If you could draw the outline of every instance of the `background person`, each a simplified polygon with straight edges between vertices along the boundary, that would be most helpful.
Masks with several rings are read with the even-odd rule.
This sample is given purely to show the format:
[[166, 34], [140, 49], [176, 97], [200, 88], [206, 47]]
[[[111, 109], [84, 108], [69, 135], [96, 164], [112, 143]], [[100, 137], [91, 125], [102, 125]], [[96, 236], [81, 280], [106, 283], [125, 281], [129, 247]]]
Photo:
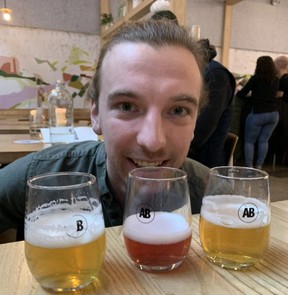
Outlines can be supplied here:
[[284, 56], [280, 56], [276, 58], [274, 62], [279, 80], [279, 89], [280, 93], [277, 93], [277, 97], [281, 97], [285, 100], [284, 101], [288, 103], [288, 57]]
[[279, 115], [279, 120], [277, 125], [269, 141], [269, 154], [273, 154], [273, 156], [277, 155], [277, 158], [272, 159], [275, 161], [279, 158], [281, 164], [287, 164], [288, 156], [287, 158], [288, 150], [288, 115], [287, 117], [288, 111], [288, 57], [284, 55], [277, 57], [274, 61], [278, 78], [279, 78], [279, 90], [277, 93], [277, 100]]
[[172, 8], [169, 0], [157, 0], [151, 5], [150, 10], [151, 14], [152, 13], [151, 19], [158, 20], [171, 20], [176, 24], [178, 24], [178, 20], [176, 15], [172, 12]]
[[[254, 75], [250, 78], [243, 88], [243, 89], [236, 93], [239, 98], [245, 98], [251, 92], [252, 93], [251, 97], [247, 97], [247, 99], [251, 99], [252, 109], [246, 118], [244, 140], [244, 149], [245, 165], [252, 168], [254, 164], [257, 169], [262, 169], [268, 150], [269, 144], [269, 140], [279, 120], [279, 116], [276, 98], [276, 94], [279, 86], [279, 81], [276, 74], [276, 69], [273, 61], [270, 56], [262, 56], [257, 59], [257, 61]], [[254, 160], [255, 146], [258, 145], [256, 162]]]
[[232, 102], [234, 95], [236, 84], [235, 79], [231, 72], [228, 69], [218, 62], [214, 60], [217, 54], [214, 46], [210, 44], [209, 39], [203, 39], [198, 41], [203, 47], [206, 54], [206, 60], [208, 64], [204, 72], [204, 77], [205, 83], [208, 93], [208, 101], [206, 106], [201, 111], [197, 120], [196, 127], [194, 133], [194, 137], [189, 150], [188, 157], [196, 160], [209, 167], [213, 167], [217, 166], [226, 165], [225, 158], [223, 153], [225, 141], [231, 124], [232, 112]]
[[[203, 39], [198, 41], [204, 50], [205, 60], [207, 64], [204, 73], [205, 84], [208, 92], [208, 98], [209, 98], [207, 106], [203, 108], [197, 120], [196, 127], [194, 134], [194, 138], [190, 146], [188, 157], [196, 160], [209, 167], [225, 165], [224, 145], [230, 127], [232, 114], [232, 100], [234, 95], [236, 84], [234, 77], [230, 71], [218, 62], [214, 60], [217, 54], [214, 46], [210, 44], [209, 39]], [[166, 19], [178, 24], [177, 16], [171, 11], [171, 6], [167, 5], [168, 1], [163, 0], [159, 0], [154, 2], [150, 9], [153, 14], [150, 18], [157, 20]]]
[[193, 213], [199, 213], [206, 183], [208, 177], [209, 169], [201, 164], [186, 157], [193, 135], [198, 112], [205, 100], [202, 73], [203, 62], [199, 45], [191, 39], [186, 29], [170, 22], [149, 20], [127, 24], [114, 33], [101, 50], [95, 75], [89, 93], [92, 100], [91, 121], [93, 129], [98, 135], [103, 134], [104, 142], [89, 141], [53, 146], [17, 160], [0, 170], [0, 238], [2, 242], [15, 239], [16, 231], [19, 239], [23, 238], [26, 184], [28, 178], [48, 172], [69, 171], [87, 172], [96, 175], [106, 228], [122, 224], [128, 173], [134, 168], [146, 166], [168, 166], [182, 169], [187, 172], [191, 203]]

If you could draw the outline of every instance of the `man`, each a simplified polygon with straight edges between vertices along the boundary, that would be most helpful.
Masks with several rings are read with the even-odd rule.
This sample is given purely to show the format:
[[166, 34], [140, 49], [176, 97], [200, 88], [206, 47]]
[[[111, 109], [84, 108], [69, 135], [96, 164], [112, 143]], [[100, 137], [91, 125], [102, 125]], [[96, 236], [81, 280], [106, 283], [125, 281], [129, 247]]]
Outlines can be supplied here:
[[279, 120], [277, 125], [270, 139], [269, 144], [269, 153], [275, 155], [281, 159], [283, 165], [285, 163], [285, 159], [287, 159], [288, 143], [288, 120], [287, 116], [288, 106], [288, 57], [283, 55], [277, 57], [274, 61], [275, 66], [279, 80], [279, 90], [277, 93], [277, 101], [279, 113]]
[[274, 62], [276, 68], [277, 74], [280, 80], [279, 81], [279, 92], [277, 95], [277, 97], [282, 97], [286, 103], [287, 101], [288, 103], [288, 57], [284, 56], [280, 56], [276, 58]]
[[2, 231], [2, 241], [9, 234], [10, 240], [15, 238], [16, 228], [18, 232], [18, 239], [22, 239], [24, 216], [26, 181], [30, 177], [48, 172], [63, 171], [72, 171], [87, 172], [96, 175], [100, 193], [106, 227], [120, 225], [122, 222], [128, 172], [135, 168], [145, 166], [165, 166], [180, 167], [187, 172], [193, 213], [199, 213], [204, 189], [208, 174], [208, 168], [186, 157], [193, 135], [198, 111], [204, 101], [203, 90], [201, 50], [191, 38], [186, 30], [172, 23], [161, 21], [144, 21], [125, 25], [107, 41], [101, 51], [90, 94], [92, 100], [91, 119], [93, 129], [98, 135], [103, 134], [104, 142], [86, 142], [55, 146], [22, 158], [0, 170], [0, 234]]
[[195, 135], [191, 145], [188, 157], [196, 160], [209, 167], [225, 165], [223, 150], [225, 141], [230, 127], [232, 116], [232, 98], [233, 100], [236, 85], [234, 77], [230, 71], [213, 59], [216, 57], [217, 53], [213, 45], [211, 45], [208, 39], [203, 39], [198, 41], [203, 47], [206, 53], [206, 58], [208, 65], [204, 73], [205, 82], [209, 95], [207, 106], [203, 108], [197, 120], [195, 131]]

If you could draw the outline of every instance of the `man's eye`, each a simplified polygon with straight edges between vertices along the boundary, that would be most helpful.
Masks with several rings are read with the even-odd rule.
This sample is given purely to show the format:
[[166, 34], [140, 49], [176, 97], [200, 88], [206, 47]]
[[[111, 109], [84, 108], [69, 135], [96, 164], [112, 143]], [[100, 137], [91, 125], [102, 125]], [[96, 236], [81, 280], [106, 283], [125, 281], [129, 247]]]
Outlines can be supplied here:
[[122, 103], [120, 106], [121, 110], [125, 111], [129, 112], [127, 111], [132, 111], [133, 109], [133, 105], [130, 103]]
[[172, 110], [173, 115], [179, 116], [183, 116], [188, 114], [188, 113], [187, 109], [186, 109], [182, 107], [177, 107]]

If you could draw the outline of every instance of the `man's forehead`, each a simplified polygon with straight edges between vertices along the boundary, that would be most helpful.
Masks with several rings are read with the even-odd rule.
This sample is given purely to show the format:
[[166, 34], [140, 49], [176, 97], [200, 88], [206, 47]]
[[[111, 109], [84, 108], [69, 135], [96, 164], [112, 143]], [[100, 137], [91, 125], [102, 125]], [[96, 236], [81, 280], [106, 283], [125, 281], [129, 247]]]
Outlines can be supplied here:
[[170, 44], [166, 43], [160, 44], [148, 43], [137, 41], [139, 42], [127, 41], [123, 41], [123, 42], [115, 44], [109, 49], [105, 55], [104, 60], [113, 57], [117, 55], [121, 55], [122, 52], [130, 54], [136, 53], [140, 51], [144, 51], [149, 49], [153, 49], [155, 51], [160, 51], [169, 50], [173, 49], [173, 51], [185, 51], [190, 54], [193, 58], [194, 60], [195, 56], [193, 52], [188, 48], [184, 46], [177, 44]]
[[[183, 53], [178, 56], [173, 45], [157, 47], [157, 48], [152, 47], [153, 51], [146, 54], [144, 52], [148, 45], [144, 43], [135, 43], [131, 42], [118, 44], [114, 46], [106, 57], [105, 63], [103, 63], [101, 85], [109, 92], [120, 91], [126, 93], [131, 91], [135, 94], [133, 87], [140, 88], [155, 87], [155, 83], [157, 84], [156, 88], [163, 89], [170, 87], [176, 91], [175, 92], [179, 91], [179, 87], [187, 97], [194, 97], [199, 99], [203, 83], [199, 67], [192, 53], [191, 58]], [[163, 52], [154, 54], [153, 50], [158, 50], [168, 48], [168, 55]], [[185, 49], [186, 47], [178, 47]], [[132, 51], [129, 54], [128, 50]]]

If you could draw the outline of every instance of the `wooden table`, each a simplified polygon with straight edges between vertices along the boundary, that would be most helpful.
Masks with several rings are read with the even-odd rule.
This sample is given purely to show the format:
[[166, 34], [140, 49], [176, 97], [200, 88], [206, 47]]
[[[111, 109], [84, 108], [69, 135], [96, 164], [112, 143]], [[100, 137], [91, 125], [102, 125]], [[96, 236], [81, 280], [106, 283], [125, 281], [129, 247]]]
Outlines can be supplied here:
[[34, 144], [28, 143], [15, 143], [15, 141], [30, 140], [34, 140], [34, 138], [31, 138], [29, 134], [0, 134], [0, 164], [6, 164], [10, 163], [15, 160], [28, 154], [32, 152], [38, 151], [50, 146], [52, 145], [50, 144], [44, 144], [44, 143], [40, 141], [37, 143], [32, 143]]
[[[189, 255], [182, 265], [177, 269], [167, 273], [149, 273], [139, 270], [129, 261], [123, 244], [122, 227], [106, 228], [107, 240], [107, 251], [104, 265], [98, 280], [84, 289], [73, 293], [63, 293], [67, 294], [118, 294], [138, 294], [164, 294], [168, 295], [177, 294], [230, 295], [247, 294], [251, 295], [282, 294], [288, 295], [288, 200], [272, 203], [272, 221], [271, 240], [264, 258], [254, 267], [241, 271], [229, 271], [221, 268], [209, 262], [205, 257], [199, 241], [198, 228], [199, 215], [193, 215], [193, 238]], [[0, 245], [0, 295], [51, 294], [41, 288], [33, 278], [26, 264], [24, 253], [24, 241]]]
[[0, 134], [29, 134], [29, 122], [27, 118], [27, 120], [9, 119], [1, 119], [0, 122]]
[[[29, 123], [28, 119], [0, 119], [0, 134], [29, 134]], [[90, 120], [78, 120], [74, 122], [75, 127], [76, 126], [91, 126]]]

